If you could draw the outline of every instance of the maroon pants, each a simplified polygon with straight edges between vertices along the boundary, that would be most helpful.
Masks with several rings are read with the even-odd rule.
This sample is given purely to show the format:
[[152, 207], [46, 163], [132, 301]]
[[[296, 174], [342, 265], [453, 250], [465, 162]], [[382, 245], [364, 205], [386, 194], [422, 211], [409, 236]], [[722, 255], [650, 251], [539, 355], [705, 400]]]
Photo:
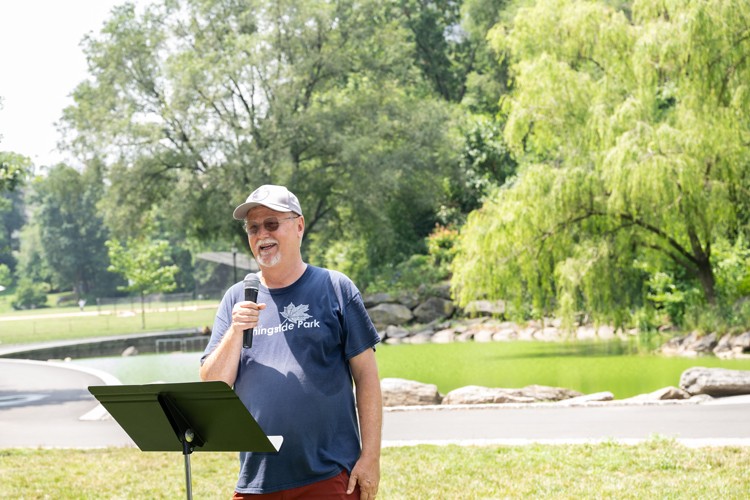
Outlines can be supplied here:
[[271, 493], [261, 494], [246, 494], [235, 492], [232, 500], [284, 500], [301, 499], [322, 500], [326, 499], [331, 500], [337, 499], [354, 500], [359, 500], [360, 496], [360, 490], [358, 484], [350, 496], [346, 494], [349, 478], [349, 473], [345, 470], [338, 475], [329, 479], [313, 483], [309, 485]]

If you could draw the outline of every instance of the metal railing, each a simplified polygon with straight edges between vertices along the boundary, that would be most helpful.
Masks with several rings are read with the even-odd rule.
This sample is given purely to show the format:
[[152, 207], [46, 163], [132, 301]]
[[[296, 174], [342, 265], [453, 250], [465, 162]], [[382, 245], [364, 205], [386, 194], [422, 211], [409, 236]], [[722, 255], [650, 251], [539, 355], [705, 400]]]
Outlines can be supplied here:
[[156, 347], [155, 349], [157, 354], [162, 354], [174, 352], [199, 352], [204, 350], [208, 344], [209, 338], [207, 337], [187, 337], [189, 338], [175, 339], [160, 339], [156, 340]]

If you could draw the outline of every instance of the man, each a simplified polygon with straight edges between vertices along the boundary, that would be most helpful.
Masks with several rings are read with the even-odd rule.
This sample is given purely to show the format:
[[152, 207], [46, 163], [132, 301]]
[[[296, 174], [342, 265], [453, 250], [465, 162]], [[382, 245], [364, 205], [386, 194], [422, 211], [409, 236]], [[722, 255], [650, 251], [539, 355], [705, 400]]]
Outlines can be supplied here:
[[[341, 273], [309, 265], [303, 261], [300, 249], [305, 227], [305, 220], [297, 197], [283, 186], [265, 185], [255, 190], [234, 212], [235, 219], [244, 221], [250, 247], [260, 268], [260, 284], [257, 302], [244, 301], [243, 282], [237, 283], [227, 291], [217, 312], [210, 341], [201, 361], [201, 380], [222, 380], [232, 387], [267, 434], [283, 436], [284, 441], [279, 453], [240, 453], [240, 472], [234, 498], [349, 498], [374, 499], [378, 489], [382, 414], [382, 401], [374, 349], [379, 337], [367, 314], [359, 292], [353, 283]], [[251, 348], [242, 348], [243, 330], [255, 328]]]

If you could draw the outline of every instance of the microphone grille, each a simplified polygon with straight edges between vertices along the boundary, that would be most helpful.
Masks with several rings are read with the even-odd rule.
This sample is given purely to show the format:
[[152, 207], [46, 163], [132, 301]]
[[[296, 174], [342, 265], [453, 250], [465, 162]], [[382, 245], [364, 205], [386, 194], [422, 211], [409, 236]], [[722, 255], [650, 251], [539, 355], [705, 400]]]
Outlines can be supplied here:
[[256, 273], [250, 273], [245, 276], [244, 281], [244, 288], [252, 288], [256, 289], [259, 288], [260, 280]]

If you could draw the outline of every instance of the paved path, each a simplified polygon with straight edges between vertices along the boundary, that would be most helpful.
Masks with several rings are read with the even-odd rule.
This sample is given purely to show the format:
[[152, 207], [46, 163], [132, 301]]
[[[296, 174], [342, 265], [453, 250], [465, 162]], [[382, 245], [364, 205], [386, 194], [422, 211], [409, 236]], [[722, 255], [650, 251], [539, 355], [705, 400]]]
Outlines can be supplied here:
[[386, 412], [384, 438], [392, 444], [414, 444], [419, 442], [473, 444], [575, 443], [586, 442], [615, 441], [633, 443], [659, 436], [673, 438], [687, 445], [737, 445], [750, 446], [750, 398], [725, 398], [724, 403], [679, 403], [652, 405], [619, 404], [614, 402], [567, 407], [554, 403], [512, 406], [494, 405], [490, 408], [464, 408]]
[[[637, 442], [657, 435], [676, 439], [688, 445], [750, 445], [750, 397], [742, 396], [703, 404], [685, 403], [650, 405], [628, 405], [613, 403], [603, 403], [572, 407], [550, 404], [457, 408], [387, 409], [384, 418], [384, 442], [386, 446], [425, 443], [491, 444], [564, 443], [607, 441]], [[21, 447], [51, 447], [82, 448], [116, 446], [134, 446], [133, 442], [113, 419], [101, 419], [98, 402], [88, 393], [87, 386], [117, 382], [106, 374], [58, 363], [0, 360], [0, 448]]]
[[115, 381], [111, 376], [55, 363], [1, 359], [0, 364], [0, 448], [17, 447], [66, 447], [83, 448], [125, 445], [132, 445], [129, 436], [112, 420], [81, 420], [82, 417], [99, 405], [86, 388], [91, 385], [101, 385]]

